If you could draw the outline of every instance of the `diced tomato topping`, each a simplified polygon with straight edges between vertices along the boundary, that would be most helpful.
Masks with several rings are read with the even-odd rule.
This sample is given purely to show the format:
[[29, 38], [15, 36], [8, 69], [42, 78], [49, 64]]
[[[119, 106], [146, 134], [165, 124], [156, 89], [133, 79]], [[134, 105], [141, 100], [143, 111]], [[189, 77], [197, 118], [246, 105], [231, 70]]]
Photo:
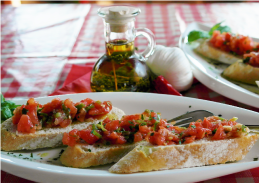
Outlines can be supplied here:
[[222, 125], [219, 125], [219, 126], [216, 131], [216, 132], [212, 138], [214, 140], [219, 140], [227, 138], [226, 137], [226, 132], [225, 134], [224, 129]]
[[143, 140], [143, 137], [141, 132], [138, 132], [134, 134], [134, 142], [138, 142]]
[[62, 103], [61, 99], [59, 98], [54, 98], [52, 101], [44, 105], [43, 104], [43, 108], [41, 112], [44, 113], [54, 112], [52, 111], [55, 109], [61, 109]]
[[23, 133], [34, 133], [36, 130], [36, 128], [31, 121], [30, 117], [27, 115], [22, 115], [17, 126], [17, 131]]
[[99, 138], [92, 133], [91, 134], [91, 130], [87, 129], [83, 130], [82, 130], [78, 132], [80, 138], [84, 140], [89, 144], [90, 144], [90, 145], [95, 143]]
[[12, 121], [14, 125], [17, 125], [18, 124], [20, 119], [22, 115], [22, 109], [26, 106], [24, 105], [20, 106], [19, 106], [14, 110], [13, 114], [14, 112], [14, 116], [12, 117]]
[[[249, 58], [248, 62], [245, 63], [248, 64], [254, 67], [259, 67], [259, 52], [252, 52], [248, 54], [244, 54], [244, 59], [245, 59]], [[258, 43], [258, 47], [259, 49], [259, 45]]]
[[191, 143], [195, 140], [196, 136], [192, 136], [188, 137], [185, 137], [184, 145], [185, 144]]
[[94, 108], [90, 109], [88, 113], [90, 114], [88, 115], [94, 116], [99, 115], [103, 115], [109, 113], [111, 111], [112, 107], [111, 103], [108, 101], [104, 101], [103, 103], [99, 102], [94, 102]]
[[64, 101], [64, 105], [68, 108], [70, 109], [69, 115], [70, 113], [72, 120], [74, 118], [77, 112], [77, 109], [74, 104], [72, 100], [71, 99], [67, 99]]
[[37, 106], [33, 105], [32, 105], [28, 104], [30, 105], [25, 106], [25, 109], [29, 110], [27, 111], [27, 115], [29, 116], [31, 120], [34, 125], [38, 125], [39, 123], [38, 117], [37, 114]]
[[36, 126], [36, 129], [39, 130], [42, 128], [42, 125], [47, 128], [60, 127], [64, 128], [70, 125], [74, 121], [79, 121], [84, 122], [86, 118], [90, 119], [95, 117], [98, 118], [109, 113], [112, 109], [112, 104], [108, 101], [102, 102], [93, 100], [89, 98], [79, 101], [75, 105], [71, 99], [67, 99], [63, 101], [59, 98], [55, 98], [50, 102], [46, 104], [42, 105], [35, 101], [34, 98], [30, 98], [27, 102], [27, 104], [16, 108], [14, 111], [14, 115], [12, 118], [13, 124], [16, 125], [18, 124], [23, 114], [24, 115], [28, 115], [33, 126]]
[[90, 104], [94, 103], [94, 100], [90, 99], [91, 98], [87, 98], [85, 99], [80, 101], [80, 103], [86, 104], [85, 105], [85, 106], [89, 106]]
[[149, 142], [155, 145], [165, 145], [165, 137], [159, 133], [157, 132], [152, 132], [152, 133], [149, 137]]
[[215, 30], [210, 40], [210, 43], [215, 47], [227, 52], [230, 52], [234, 54], [241, 55], [248, 53], [256, 49], [256, 45], [257, 46], [250, 37], [241, 35], [231, 35], [231, 34], [226, 32], [222, 33], [219, 32], [221, 31]]
[[85, 108], [82, 108], [80, 109], [78, 114], [76, 114], [76, 119], [81, 122], [84, 122], [87, 112], [86, 112]]
[[151, 130], [151, 128], [145, 125], [146, 126], [139, 126], [139, 132], [143, 134], [148, 134]]
[[73, 146], [75, 146], [79, 139], [78, 130], [76, 129], [74, 129], [68, 133], [64, 133], [62, 141], [64, 145]]
[[107, 131], [112, 131], [117, 130], [119, 126], [119, 122], [121, 121], [117, 120], [112, 120], [114, 121], [110, 121], [110, 122], [106, 124], [105, 129], [109, 130]]

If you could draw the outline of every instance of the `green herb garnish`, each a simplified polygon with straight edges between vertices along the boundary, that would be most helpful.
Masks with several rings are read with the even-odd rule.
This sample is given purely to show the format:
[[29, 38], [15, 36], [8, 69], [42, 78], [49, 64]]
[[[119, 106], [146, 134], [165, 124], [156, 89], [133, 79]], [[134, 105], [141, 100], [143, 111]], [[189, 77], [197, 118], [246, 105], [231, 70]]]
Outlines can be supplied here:
[[248, 128], [244, 125], [242, 125], [241, 130], [242, 128], [242, 132], [246, 132], [246, 128]]
[[13, 102], [5, 100], [4, 96], [1, 93], [1, 123], [6, 120], [12, 117], [13, 116], [13, 112], [15, 109], [16, 108], [21, 105], [17, 105]]
[[91, 133], [97, 137], [100, 138], [102, 138], [102, 134], [101, 136], [96, 130], [92, 130]]
[[188, 42], [190, 43], [196, 40], [203, 38], [210, 38], [212, 36], [213, 32], [213, 31], [218, 30], [222, 33], [225, 32], [231, 32], [231, 31], [230, 27], [226, 26], [221, 26], [222, 21], [221, 23], [220, 21], [220, 23], [218, 23], [211, 28], [209, 32], [200, 30], [199, 31], [195, 30], [190, 32], [188, 35]]

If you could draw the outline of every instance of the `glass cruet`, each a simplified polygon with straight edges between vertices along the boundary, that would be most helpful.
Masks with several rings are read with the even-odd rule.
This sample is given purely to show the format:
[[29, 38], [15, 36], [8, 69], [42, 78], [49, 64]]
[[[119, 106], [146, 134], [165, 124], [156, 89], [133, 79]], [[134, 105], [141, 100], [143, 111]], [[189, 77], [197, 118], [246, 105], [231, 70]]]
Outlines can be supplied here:
[[[97, 61], [93, 68], [91, 76], [91, 87], [92, 91], [97, 92], [120, 91], [145, 92], [150, 90], [151, 82], [150, 77], [151, 73], [145, 62], [148, 57], [153, 53], [155, 45], [155, 41], [153, 33], [148, 28], [135, 28], [135, 17], [141, 12], [140, 9], [128, 6], [111, 6], [98, 9], [98, 15], [102, 17], [104, 22], [104, 32], [106, 53]], [[141, 35], [146, 37], [149, 43], [146, 49], [141, 53], [137, 53], [134, 43], [135, 38]]]

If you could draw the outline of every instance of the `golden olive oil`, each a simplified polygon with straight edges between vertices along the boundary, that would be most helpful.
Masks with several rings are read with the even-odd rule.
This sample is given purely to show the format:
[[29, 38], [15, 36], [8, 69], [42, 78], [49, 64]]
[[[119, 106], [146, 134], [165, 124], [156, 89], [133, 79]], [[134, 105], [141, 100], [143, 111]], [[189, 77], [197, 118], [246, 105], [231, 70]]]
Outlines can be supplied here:
[[134, 42], [127, 42], [127, 40], [116, 40], [112, 42], [106, 43], [106, 54], [104, 55], [98, 60], [93, 69], [91, 79], [91, 87], [92, 91], [100, 92], [115, 91], [135, 91], [144, 92], [150, 90], [150, 71], [144, 62], [140, 61], [138, 55], [135, 54], [135, 49]]

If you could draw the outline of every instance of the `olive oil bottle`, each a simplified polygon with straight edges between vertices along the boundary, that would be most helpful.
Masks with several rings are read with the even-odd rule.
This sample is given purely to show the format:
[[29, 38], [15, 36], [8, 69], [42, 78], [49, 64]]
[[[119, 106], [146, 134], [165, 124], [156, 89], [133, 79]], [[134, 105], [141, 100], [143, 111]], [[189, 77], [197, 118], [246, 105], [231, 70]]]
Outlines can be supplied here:
[[[146, 65], [145, 61], [152, 52], [155, 44], [153, 34], [147, 29], [143, 29], [139, 30], [134, 28], [134, 17], [140, 13], [140, 9], [138, 9], [126, 6], [113, 6], [99, 9], [98, 14], [104, 18], [104, 29], [106, 53], [97, 61], [93, 69], [91, 77], [91, 88], [93, 92], [107, 92], [112, 91], [123, 92], [121, 91], [130, 92], [145, 92], [150, 90], [151, 85], [150, 74], [151, 72]], [[147, 37], [150, 42], [149, 47], [141, 54], [136, 53], [136, 50], [134, 44], [135, 37], [139, 35], [143, 35]]]

